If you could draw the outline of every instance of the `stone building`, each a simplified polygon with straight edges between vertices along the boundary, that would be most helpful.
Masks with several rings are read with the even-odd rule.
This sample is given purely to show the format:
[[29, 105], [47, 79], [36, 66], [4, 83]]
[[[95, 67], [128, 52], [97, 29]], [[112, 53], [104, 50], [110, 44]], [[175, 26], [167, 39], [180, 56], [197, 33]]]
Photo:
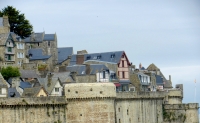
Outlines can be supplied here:
[[16, 56], [15, 51], [15, 43], [12, 37], [10, 32], [8, 33], [1, 33], [0, 36], [0, 59], [2, 63], [2, 65], [14, 65], [15, 63], [15, 54]]
[[128, 59], [125, 52], [123, 51], [106, 52], [100, 53], [89, 53], [85, 52], [81, 51], [83, 52], [76, 52], [78, 53], [71, 56], [70, 67], [71, 65], [80, 64], [102, 64], [109, 68], [109, 70], [115, 72], [119, 81], [114, 82], [117, 87], [118, 90], [121, 90], [128, 91], [129, 83], [130, 85], [129, 74], [129, 68], [131, 64]]
[[22, 64], [30, 62], [29, 61], [29, 60], [26, 56], [25, 44], [23, 40], [18, 36], [14, 33], [12, 31], [11, 34], [13, 40], [15, 44], [15, 63], [18, 67], [22, 69]]
[[[57, 64], [58, 60], [57, 42], [57, 38], [56, 34], [45, 34], [45, 32], [41, 32], [43, 33], [32, 33], [30, 36], [30, 37], [24, 39], [24, 41], [26, 45], [26, 55], [30, 55], [28, 54], [30, 49], [42, 49], [42, 54], [47, 56], [51, 56], [52, 58], [52, 65], [55, 66]], [[51, 70], [53, 70], [52, 68]]]

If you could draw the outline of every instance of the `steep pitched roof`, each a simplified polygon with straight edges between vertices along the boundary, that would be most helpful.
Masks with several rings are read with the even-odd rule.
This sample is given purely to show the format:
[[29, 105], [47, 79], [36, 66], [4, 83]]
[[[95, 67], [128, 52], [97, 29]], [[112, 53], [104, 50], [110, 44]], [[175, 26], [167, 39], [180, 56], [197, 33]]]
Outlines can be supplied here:
[[42, 40], [47, 41], [55, 41], [55, 34], [45, 34], [44, 37], [44, 39]]
[[40, 42], [42, 42], [44, 38], [44, 32], [40, 32], [42, 33], [33, 33], [30, 35], [31, 36], [26, 38], [23, 40], [27, 43], [32, 43], [37, 42], [35, 43]]
[[[85, 54], [84, 57], [84, 61], [93, 60], [95, 60], [107, 62], [119, 63], [120, 60], [124, 52], [125, 51], [113, 51], [115, 52], [110, 52], [96, 53]], [[113, 54], [113, 58], [111, 58], [112, 56]], [[97, 58], [100, 57], [99, 59]]]
[[[78, 76], [79, 75], [86, 75], [86, 65], [75, 65], [71, 66], [67, 66], [66, 69], [66, 70], [72, 72], [76, 72]], [[99, 72], [103, 70], [109, 70], [105, 65], [101, 64], [90, 64], [89, 67], [90, 71], [89, 72], [90, 75], [93, 75], [97, 73], [98, 72]]]
[[20, 97], [20, 95], [16, 88], [16, 87], [12, 88], [8, 88], [8, 97]]
[[59, 79], [59, 78], [52, 77], [49, 81], [47, 76], [46, 78], [38, 78], [38, 80], [41, 86], [42, 85], [48, 93], [48, 94], [52, 94], [51, 93], [53, 90], [57, 82], [57, 81], [61, 84], [60, 80]]
[[56, 49], [58, 50], [58, 64], [59, 64], [66, 60], [68, 57], [69, 56], [73, 54], [73, 47], [62, 47], [64, 48], [60, 48]]
[[[84, 59], [85, 63], [87, 61], [95, 61], [108, 62], [117, 64], [119, 63], [122, 56], [124, 54], [128, 61], [128, 64], [130, 64], [128, 59], [124, 51], [114, 51], [112, 52], [108, 52], [96, 53], [92, 53], [84, 54]], [[70, 66], [73, 65], [77, 64], [76, 63], [76, 55], [72, 55], [70, 63]]]
[[53, 73], [53, 77], [55, 78], [59, 78], [61, 82], [62, 83], [66, 83], [67, 81], [67, 80], [71, 82], [75, 82], [74, 81], [70, 75], [70, 72], [60, 72], [58, 73]]
[[[39, 93], [41, 89], [44, 89], [45, 93], [46, 92], [44, 88], [41, 86], [37, 87], [25, 88], [23, 92], [22, 97], [36, 97], [38, 93]], [[48, 95], [47, 92], [46, 94]]]
[[0, 86], [3, 87], [7, 87], [7, 84], [3, 77], [1, 73], [0, 74]]
[[30, 54], [33, 56], [29, 57], [29, 60], [43, 60], [48, 59], [52, 56], [50, 55], [43, 55], [43, 53], [42, 49], [38, 48], [39, 49], [29, 49], [28, 53], [30, 56]]
[[156, 65], [152, 63], [153, 64], [150, 64], [147, 68], [147, 70], [152, 71], [156, 71], [160, 70]]
[[20, 77], [23, 78], [40, 78], [39, 74], [38, 76], [36, 72], [37, 71], [32, 70], [20, 70]]
[[105, 65], [101, 64], [90, 64], [90, 71], [91, 69], [90, 74], [96, 74], [96, 73], [101, 71], [104, 70], [109, 70]]
[[[10, 38], [13, 41], [12, 36], [10, 35], [10, 33], [2, 33], [0, 34], [0, 45], [5, 45], [7, 40]], [[13, 42], [14, 43], [14, 42]]]
[[20, 86], [19, 87], [23, 89], [32, 87], [32, 85], [28, 82], [20, 82]]
[[159, 85], [163, 85], [163, 77], [159, 75], [155, 75], [156, 79], [156, 84]]

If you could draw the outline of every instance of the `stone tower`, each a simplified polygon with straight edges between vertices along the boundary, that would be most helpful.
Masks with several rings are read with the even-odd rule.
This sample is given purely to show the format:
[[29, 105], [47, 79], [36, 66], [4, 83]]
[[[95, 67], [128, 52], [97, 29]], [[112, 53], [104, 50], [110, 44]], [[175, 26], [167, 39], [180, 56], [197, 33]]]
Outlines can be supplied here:
[[70, 123], [76, 123], [74, 122], [81, 123], [114, 123], [115, 121], [114, 99], [116, 96], [116, 88], [114, 84], [112, 83], [77, 83], [73, 84], [69, 84], [65, 85], [65, 95], [68, 101], [67, 110], [67, 122]]

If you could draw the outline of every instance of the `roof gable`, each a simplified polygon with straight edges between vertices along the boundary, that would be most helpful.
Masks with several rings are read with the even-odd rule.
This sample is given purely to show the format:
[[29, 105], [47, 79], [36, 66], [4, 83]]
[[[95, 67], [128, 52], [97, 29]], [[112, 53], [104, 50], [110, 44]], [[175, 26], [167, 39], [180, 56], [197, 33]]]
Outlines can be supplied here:
[[47, 76], [46, 78], [38, 78], [38, 80], [41, 86], [42, 85], [48, 93], [49, 94], [51, 94], [57, 82], [59, 81], [60, 85], [62, 85], [59, 79], [60, 78], [56, 78], [50, 77], [49, 80]]

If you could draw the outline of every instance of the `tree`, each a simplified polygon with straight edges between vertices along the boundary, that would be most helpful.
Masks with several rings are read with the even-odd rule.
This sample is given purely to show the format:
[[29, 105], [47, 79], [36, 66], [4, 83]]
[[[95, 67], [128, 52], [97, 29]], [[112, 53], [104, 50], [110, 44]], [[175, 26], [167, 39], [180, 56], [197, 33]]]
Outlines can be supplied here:
[[16, 67], [9, 66], [5, 68], [4, 67], [1, 69], [1, 73], [5, 80], [6, 79], [7, 80], [11, 77], [16, 77], [20, 76], [20, 73], [18, 68]]
[[20, 14], [20, 11], [15, 8], [11, 6], [8, 6], [6, 7], [0, 11], [0, 16], [6, 15], [7, 16], [8, 16], [10, 27], [10, 31], [13, 32], [18, 35], [22, 38], [24, 39], [25, 38], [30, 36], [32, 32], [33, 28], [33, 27], [29, 22], [26, 18], [25, 20], [25, 16], [24, 14]]

